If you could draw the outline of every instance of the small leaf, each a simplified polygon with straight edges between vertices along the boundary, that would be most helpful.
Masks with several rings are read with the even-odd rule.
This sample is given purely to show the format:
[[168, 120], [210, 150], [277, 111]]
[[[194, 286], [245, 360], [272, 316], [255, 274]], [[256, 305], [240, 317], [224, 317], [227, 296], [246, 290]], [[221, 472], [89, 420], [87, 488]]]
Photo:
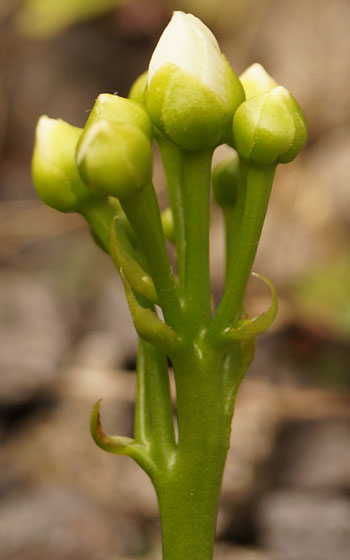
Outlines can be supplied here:
[[266, 331], [272, 323], [277, 313], [278, 303], [276, 291], [273, 284], [265, 275], [254, 273], [252, 274], [261, 280], [270, 288], [272, 299], [271, 307], [265, 312], [258, 316], [240, 321], [237, 326], [227, 328], [222, 334], [222, 339], [227, 342], [238, 340], [247, 340], [252, 339]]
[[93, 438], [95, 442], [99, 447], [108, 452], [116, 454], [130, 454], [126, 452], [126, 448], [135, 442], [134, 440], [128, 437], [120, 436], [110, 436], [105, 433], [102, 426], [100, 415], [100, 409], [101, 399], [95, 403], [92, 411], [90, 423], [90, 430]]
[[91, 414], [90, 425], [91, 434], [97, 446], [104, 450], [113, 454], [128, 456], [132, 458], [151, 476], [155, 469], [155, 464], [149, 453], [149, 449], [145, 446], [136, 442], [134, 439], [124, 436], [110, 436], [105, 433], [103, 429], [100, 417], [100, 409], [101, 399], [95, 403]]
[[179, 338], [173, 329], [160, 320], [155, 312], [151, 309], [146, 307], [142, 307], [135, 296], [126, 276], [123, 269], [121, 267], [120, 274], [122, 279], [127, 300], [134, 324], [136, 330], [140, 337], [154, 345], [164, 350], [167, 354], [171, 355], [177, 350], [179, 342]]
[[132, 249], [131, 245], [127, 242], [127, 238], [121, 222], [116, 218], [112, 225], [110, 248], [111, 256], [115, 265], [119, 271], [122, 269], [124, 274], [133, 290], [147, 300], [153, 303], [157, 303], [157, 296], [153, 281], [151, 277], [140, 265], [136, 260], [131, 253]]

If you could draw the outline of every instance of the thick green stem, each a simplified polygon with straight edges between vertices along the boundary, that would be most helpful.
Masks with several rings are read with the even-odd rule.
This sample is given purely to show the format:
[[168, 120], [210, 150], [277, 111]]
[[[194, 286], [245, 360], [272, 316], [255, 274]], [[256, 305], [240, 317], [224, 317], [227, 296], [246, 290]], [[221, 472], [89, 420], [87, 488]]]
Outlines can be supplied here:
[[161, 484], [156, 484], [162, 523], [163, 549], [163, 560], [212, 560], [215, 537], [216, 520], [221, 483], [229, 442], [232, 411], [225, 410], [221, 371], [221, 360], [206, 347], [202, 346], [195, 352], [184, 352], [179, 362], [174, 362], [177, 396], [177, 410], [179, 434], [179, 440], [174, 462], [167, 475], [163, 475]]
[[179, 459], [170, 479], [158, 488], [158, 499], [160, 511], [162, 528], [162, 538], [163, 560], [212, 560], [215, 537], [216, 521], [220, 489], [224, 464], [221, 453], [216, 449], [212, 449], [212, 453], [216, 454], [217, 460], [215, 472], [212, 472], [210, 466], [197, 461], [192, 457]]
[[170, 263], [166, 248], [165, 240], [162, 228], [158, 203], [153, 185], [149, 185], [122, 201], [122, 207], [134, 230], [139, 243], [146, 257], [156, 289], [160, 305], [162, 308], [166, 322], [171, 326], [177, 330], [181, 323], [181, 313], [176, 284]]
[[208, 324], [211, 314], [211, 299], [209, 265], [209, 230], [210, 208], [211, 162], [212, 152], [193, 152], [182, 151], [182, 157], [184, 217], [185, 237], [185, 263], [183, 297], [186, 328], [194, 336]]
[[232, 257], [234, 261], [230, 267], [224, 294], [214, 318], [209, 328], [209, 335], [226, 328], [240, 320], [244, 295], [247, 283], [255, 257], [265, 218], [269, 200], [275, 170], [275, 166], [264, 167], [248, 164], [246, 172], [246, 191], [244, 208], [238, 228], [235, 232], [236, 236], [231, 245]]
[[179, 291], [182, 292], [185, 262], [184, 263], [185, 247], [184, 218], [183, 191], [182, 186], [182, 171], [181, 152], [179, 148], [159, 135], [157, 141], [159, 148], [167, 181], [169, 195], [170, 205], [173, 214], [175, 239], [177, 260], [177, 269], [179, 280]]

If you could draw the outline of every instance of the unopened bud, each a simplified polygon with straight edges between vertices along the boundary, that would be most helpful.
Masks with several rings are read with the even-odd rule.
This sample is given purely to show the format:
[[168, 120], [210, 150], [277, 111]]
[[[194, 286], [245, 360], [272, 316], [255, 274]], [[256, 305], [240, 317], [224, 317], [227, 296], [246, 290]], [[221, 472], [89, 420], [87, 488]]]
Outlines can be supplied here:
[[76, 147], [83, 130], [70, 125], [62, 120], [52, 119], [43, 115], [39, 120], [36, 131], [36, 139], [32, 162], [32, 174], [34, 185], [39, 196], [48, 205], [62, 212], [68, 212], [79, 211], [81, 204], [95, 194], [82, 182], [76, 165], [75, 158]]
[[243, 160], [260, 165], [268, 165], [280, 163], [286, 163], [294, 159], [305, 144], [307, 135], [305, 119], [301, 109], [291, 94], [281, 85], [268, 92], [256, 96], [249, 99], [240, 106], [235, 115], [233, 123], [233, 135], [235, 148]]
[[145, 97], [147, 110], [155, 126], [169, 139], [182, 148], [194, 151], [210, 149], [220, 144], [232, 140], [231, 124], [234, 112], [244, 99], [243, 87], [220, 50], [217, 40], [209, 29], [197, 18], [192, 15], [174, 11], [173, 17], [161, 37], [150, 61], [148, 76], [148, 89]]
[[150, 141], [140, 128], [132, 124], [118, 123], [112, 123], [105, 120], [99, 120], [85, 130], [80, 140], [77, 152], [77, 162], [81, 175], [87, 184], [107, 195], [123, 199], [127, 198], [132, 194], [145, 186], [151, 181], [152, 173], [152, 151]]

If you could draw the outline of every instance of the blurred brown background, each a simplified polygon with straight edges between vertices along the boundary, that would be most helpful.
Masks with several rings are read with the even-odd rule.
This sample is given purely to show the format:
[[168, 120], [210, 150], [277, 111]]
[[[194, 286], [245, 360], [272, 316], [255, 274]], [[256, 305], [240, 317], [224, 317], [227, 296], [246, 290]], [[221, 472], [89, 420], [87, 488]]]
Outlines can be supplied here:
[[[291, 90], [308, 116], [309, 143], [294, 163], [279, 168], [255, 269], [270, 276], [277, 286], [280, 299], [279, 315], [272, 329], [260, 339], [256, 359], [239, 394], [218, 522], [217, 560], [344, 560], [349, 558], [349, 490], [350, 456], [347, 389], [348, 345], [350, 322], [348, 245], [349, 219], [348, 171], [349, 157], [349, 1], [343, 0], [185, 0], [174, 2], [163, 0], [0, 0], [0, 526], [0, 556], [2, 560], [122, 560], [159, 558], [159, 526], [153, 489], [143, 472], [127, 458], [111, 456], [95, 448], [87, 429], [93, 401], [102, 396], [106, 429], [127, 435], [132, 432], [136, 340], [118, 277], [107, 257], [94, 246], [80, 217], [60, 214], [42, 205], [31, 188], [30, 163], [36, 121], [42, 113], [82, 126], [99, 92], [116, 92], [126, 95], [134, 79], [146, 69], [151, 52], [175, 8], [189, 11], [202, 18], [214, 31], [237, 74], [254, 61], [261, 62], [277, 81]], [[213, 290], [220, 295], [223, 265], [223, 248], [220, 215], [216, 215], [212, 230]], [[257, 312], [269, 304], [264, 288], [251, 283], [247, 305]], [[161, 172], [156, 166], [155, 173], [162, 203], [166, 200]]]

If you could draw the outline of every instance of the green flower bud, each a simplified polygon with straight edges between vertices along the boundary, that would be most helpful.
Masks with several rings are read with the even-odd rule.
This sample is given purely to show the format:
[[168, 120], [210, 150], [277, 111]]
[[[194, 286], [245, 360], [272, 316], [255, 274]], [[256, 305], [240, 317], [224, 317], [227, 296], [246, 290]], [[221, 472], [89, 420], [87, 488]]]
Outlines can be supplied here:
[[250, 66], [243, 72], [239, 78], [244, 89], [247, 100], [258, 95], [269, 91], [278, 86], [278, 84], [266, 71], [262, 65], [258, 63], [255, 63]]
[[39, 120], [36, 131], [36, 139], [32, 162], [32, 174], [34, 185], [39, 196], [46, 204], [62, 212], [71, 212], [78, 211], [82, 203], [95, 195], [82, 181], [78, 172], [75, 160], [75, 153], [77, 144], [83, 130], [70, 125], [62, 120], [52, 119], [43, 115]]
[[148, 71], [146, 71], [140, 75], [133, 84], [129, 92], [128, 98], [133, 101], [137, 102], [142, 106], [144, 106], [144, 96], [148, 81]]
[[294, 159], [305, 144], [307, 135], [306, 122], [301, 109], [291, 94], [281, 85], [268, 92], [256, 96], [249, 99], [240, 106], [235, 115], [233, 122], [233, 135], [235, 148], [243, 160], [260, 165], [268, 165], [280, 163], [286, 163]]
[[152, 176], [152, 150], [150, 141], [140, 128], [132, 124], [120, 123], [112, 123], [101, 119], [83, 131], [77, 150], [77, 164], [83, 180], [90, 186], [107, 195], [123, 199], [127, 198], [136, 191], [150, 183]]
[[209, 29], [197, 18], [192, 15], [181, 12], [174, 12], [173, 18], [163, 33], [150, 61], [148, 76], [148, 87], [145, 97], [147, 110], [155, 126], [169, 139], [180, 147], [193, 151], [210, 149], [222, 143], [232, 141], [231, 125], [234, 112], [244, 99], [244, 92], [241, 84], [225, 58], [221, 53], [216, 39]]
[[216, 203], [220, 206], [232, 206], [236, 203], [238, 191], [241, 179], [240, 166], [240, 161], [237, 153], [234, 152], [219, 162], [215, 167], [212, 174], [213, 193]]
[[125, 123], [134, 125], [141, 129], [150, 140], [152, 139], [152, 124], [146, 112], [137, 102], [115, 95], [103, 93], [99, 95], [87, 121], [85, 127], [85, 129], [101, 119], [103, 119], [112, 123]]
[[174, 220], [173, 215], [172, 209], [168, 207], [162, 212], [161, 217], [163, 231], [166, 238], [170, 241], [175, 242]]

